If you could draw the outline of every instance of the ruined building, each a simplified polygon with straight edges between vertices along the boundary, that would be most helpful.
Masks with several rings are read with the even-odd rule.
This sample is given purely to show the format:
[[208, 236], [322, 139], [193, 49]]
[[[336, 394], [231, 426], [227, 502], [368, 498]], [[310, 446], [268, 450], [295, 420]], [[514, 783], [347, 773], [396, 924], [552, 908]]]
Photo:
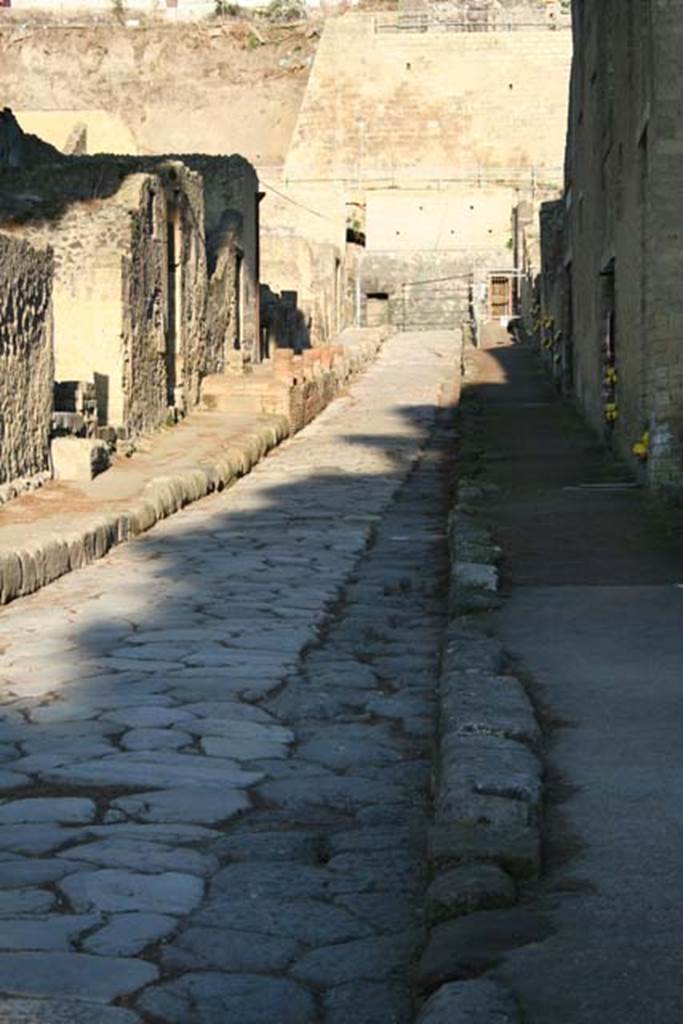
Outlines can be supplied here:
[[50, 291], [57, 408], [82, 413], [75, 391], [92, 389], [93, 414], [98, 428], [108, 428], [111, 436], [135, 437], [198, 405], [201, 381], [209, 374], [240, 370], [260, 360], [258, 241], [258, 182], [253, 168], [241, 157], [135, 158], [114, 157], [68, 158], [49, 147], [35, 147], [6, 113], [6, 158], [0, 202], [0, 231], [6, 239], [22, 240], [55, 262]]
[[683, 301], [678, 284], [683, 213], [679, 184], [679, 153], [682, 143], [680, 50], [683, 39], [683, 12], [679, 4], [574, 1], [574, 58], [567, 150], [566, 185], [563, 201], [544, 208], [542, 220], [542, 268], [535, 319], [529, 324], [561, 386], [575, 394], [592, 425], [612, 442], [616, 451], [653, 487], [678, 490], [683, 484], [683, 365], [680, 360]]

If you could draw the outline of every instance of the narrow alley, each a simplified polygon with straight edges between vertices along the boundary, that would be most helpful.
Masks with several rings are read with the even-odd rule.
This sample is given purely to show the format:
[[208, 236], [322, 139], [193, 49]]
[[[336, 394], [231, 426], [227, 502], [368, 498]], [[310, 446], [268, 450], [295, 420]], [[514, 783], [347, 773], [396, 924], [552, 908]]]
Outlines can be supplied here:
[[446, 476], [454, 438], [449, 400], [459, 357], [455, 333], [395, 336], [352, 390], [230, 490], [199, 502], [123, 548], [4, 610], [1, 626], [4, 713], [1, 728], [0, 886], [2, 1022], [221, 1024], [408, 1024], [414, 1011], [410, 975], [424, 941], [421, 916], [439, 645], [444, 615]]
[[508, 981], [520, 999], [527, 1024], [672, 1023], [680, 1019], [678, 936], [683, 922], [680, 844], [683, 833], [683, 755], [679, 737], [683, 698], [680, 687], [683, 650], [683, 549], [679, 521], [652, 503], [581, 421], [571, 403], [558, 397], [530, 349], [514, 344], [503, 330], [488, 333], [487, 348], [473, 354], [475, 377], [468, 395], [475, 408], [473, 440], [481, 453], [482, 478], [502, 488], [489, 505], [491, 524], [504, 553], [504, 605], [490, 623], [535, 699], [547, 732], [544, 880], [525, 894], [526, 902], [546, 918], [554, 933], [546, 940], [513, 950], [492, 972]]

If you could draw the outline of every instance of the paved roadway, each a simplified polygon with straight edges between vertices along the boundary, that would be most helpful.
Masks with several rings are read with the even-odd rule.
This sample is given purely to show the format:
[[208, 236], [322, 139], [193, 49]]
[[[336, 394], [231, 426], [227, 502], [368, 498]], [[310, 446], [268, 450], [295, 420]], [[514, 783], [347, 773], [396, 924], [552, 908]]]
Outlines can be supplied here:
[[0, 1014], [3, 1024], [133, 1024], [140, 1021], [197, 1024], [405, 1024], [411, 1017], [410, 968], [423, 940], [420, 920], [424, 821], [427, 810], [437, 646], [443, 610], [444, 528], [443, 464], [452, 439], [437, 400], [454, 370], [454, 336], [444, 333], [398, 336], [388, 343], [376, 365], [312, 425], [277, 451], [228, 492], [202, 501], [104, 559], [1, 611], [0, 672], [4, 711], [0, 724]]

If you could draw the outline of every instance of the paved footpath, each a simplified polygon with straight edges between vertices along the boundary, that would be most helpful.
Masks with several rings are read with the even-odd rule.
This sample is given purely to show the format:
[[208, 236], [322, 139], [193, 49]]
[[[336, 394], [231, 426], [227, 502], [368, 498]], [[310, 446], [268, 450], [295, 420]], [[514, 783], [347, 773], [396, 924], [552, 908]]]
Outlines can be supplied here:
[[268, 457], [230, 491], [199, 502], [105, 559], [7, 607], [0, 615], [0, 670], [4, 709], [0, 729], [0, 1022], [32, 1024], [406, 1024], [411, 1018], [410, 970], [423, 941], [420, 913], [437, 651], [444, 607], [442, 586], [445, 567], [443, 468], [452, 439], [438, 399], [455, 374], [455, 337], [445, 332], [399, 336], [388, 343], [375, 366], [313, 424]]
[[504, 571], [508, 597], [496, 623], [501, 640], [523, 666], [545, 713], [548, 736], [548, 793], [545, 880], [527, 897], [547, 919], [553, 934], [544, 941], [516, 949], [497, 970], [518, 991], [527, 1024], [674, 1024], [683, 1020], [680, 939], [683, 928], [683, 876], [680, 863], [683, 838], [683, 550], [680, 535], [667, 533], [667, 520], [649, 507], [644, 492], [630, 488], [624, 470], [607, 456], [569, 404], [560, 401], [527, 349], [508, 345], [476, 354], [481, 377], [476, 388], [484, 407], [483, 432], [477, 443], [485, 453], [486, 478], [503, 488], [488, 508], [505, 554]]

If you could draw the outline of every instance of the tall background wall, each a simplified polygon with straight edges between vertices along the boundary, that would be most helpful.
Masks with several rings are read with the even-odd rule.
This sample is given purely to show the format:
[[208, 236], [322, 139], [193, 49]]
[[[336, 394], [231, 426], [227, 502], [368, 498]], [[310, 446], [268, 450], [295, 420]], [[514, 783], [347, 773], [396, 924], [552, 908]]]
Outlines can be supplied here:
[[480, 32], [443, 31], [436, 26], [426, 31], [382, 31], [375, 15], [349, 14], [326, 22], [285, 165], [285, 176], [291, 180], [328, 178], [425, 180], [468, 178], [480, 168], [482, 175], [517, 168], [552, 168], [558, 176], [564, 160], [568, 79], [571, 59], [571, 32], [544, 29]]

